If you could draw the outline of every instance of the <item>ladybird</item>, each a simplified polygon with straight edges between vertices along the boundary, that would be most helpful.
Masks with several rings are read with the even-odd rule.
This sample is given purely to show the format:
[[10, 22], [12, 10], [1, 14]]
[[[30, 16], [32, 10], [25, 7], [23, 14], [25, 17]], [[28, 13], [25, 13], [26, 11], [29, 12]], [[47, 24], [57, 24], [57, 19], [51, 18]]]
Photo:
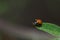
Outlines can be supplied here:
[[40, 19], [35, 19], [35, 22], [34, 20], [33, 25], [38, 27], [42, 26], [42, 20]]

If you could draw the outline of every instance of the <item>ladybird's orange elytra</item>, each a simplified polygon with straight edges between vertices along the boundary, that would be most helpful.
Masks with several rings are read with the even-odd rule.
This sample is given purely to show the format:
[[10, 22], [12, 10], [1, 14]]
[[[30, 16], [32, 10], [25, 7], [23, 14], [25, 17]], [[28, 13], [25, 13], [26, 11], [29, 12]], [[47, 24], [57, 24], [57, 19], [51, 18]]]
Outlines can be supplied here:
[[38, 24], [42, 24], [42, 20], [40, 19], [35, 19], [35, 20]]

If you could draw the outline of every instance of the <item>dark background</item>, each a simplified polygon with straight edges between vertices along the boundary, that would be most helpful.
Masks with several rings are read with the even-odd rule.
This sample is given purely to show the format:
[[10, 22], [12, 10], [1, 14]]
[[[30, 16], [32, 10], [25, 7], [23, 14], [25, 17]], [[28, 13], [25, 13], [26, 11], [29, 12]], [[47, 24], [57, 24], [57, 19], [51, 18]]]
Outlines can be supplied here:
[[[8, 25], [8, 24], [4, 23], [3, 19], [2, 22], [0, 21], [0, 26], [1, 26], [1, 23], [3, 27], [2, 27], [2, 30], [4, 30], [5, 33], [7, 32], [8, 34], [14, 34], [17, 33], [15, 36], [17, 35], [21, 35], [22, 34], [23, 37], [24, 35], [27, 36], [26, 34], [28, 34], [29, 38], [31, 36], [32, 37], [33, 36], [34, 39], [36, 39], [36, 37], [41, 38], [45, 40], [44, 38], [46, 37], [46, 38], [48, 38], [48, 39], [51, 38], [52, 35], [50, 35], [47, 33], [43, 31], [40, 30], [38, 30], [34, 28], [32, 29], [31, 27], [33, 26], [32, 23], [34, 21], [35, 18], [41, 18], [44, 22], [54, 23], [54, 24], [60, 25], [60, 19], [59, 19], [60, 18], [60, 0], [6, 0], [4, 1], [4, 0], [0, 0], [0, 7], [1, 9], [0, 9], [0, 17], [3, 18], [5, 20], [6, 19], [6, 21], [8, 21], [15, 24], [18, 24], [18, 26], [15, 26], [14, 27], [10, 25], [10, 26], [7, 27], [6, 25]], [[16, 28], [15, 30], [14, 28]], [[21, 26], [21, 25], [23, 25]], [[21, 27], [19, 28], [19, 27]], [[18, 31], [16, 32], [16, 31]], [[3, 5], [4, 4], [4, 5]], [[19, 25], [20, 25], [20, 26]], [[29, 27], [30, 27], [30, 28]], [[31, 35], [30, 35], [31, 34]], [[34, 36], [33, 35], [34, 35]]]
[[60, 4], [59, 6], [60, 2], [59, 0], [7, 0], [9, 1], [4, 1], [8, 3], [9, 8], [7, 12], [5, 12], [3, 16], [4, 16], [4, 18], [8, 20], [9, 18], [10, 21], [20, 25], [31, 26], [32, 26], [32, 22], [33, 22], [35, 18], [40, 18], [45, 22], [56, 23], [54, 24], [60, 25], [60, 18], [59, 20], [60, 16]]

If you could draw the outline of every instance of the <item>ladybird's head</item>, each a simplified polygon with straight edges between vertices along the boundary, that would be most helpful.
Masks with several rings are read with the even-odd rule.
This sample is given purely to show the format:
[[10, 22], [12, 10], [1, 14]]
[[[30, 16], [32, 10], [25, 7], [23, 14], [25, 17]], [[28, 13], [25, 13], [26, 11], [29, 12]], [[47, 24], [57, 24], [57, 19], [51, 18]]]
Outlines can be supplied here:
[[35, 19], [35, 21], [33, 23], [34, 26], [41, 27], [42, 25], [42, 20], [40, 19]]

